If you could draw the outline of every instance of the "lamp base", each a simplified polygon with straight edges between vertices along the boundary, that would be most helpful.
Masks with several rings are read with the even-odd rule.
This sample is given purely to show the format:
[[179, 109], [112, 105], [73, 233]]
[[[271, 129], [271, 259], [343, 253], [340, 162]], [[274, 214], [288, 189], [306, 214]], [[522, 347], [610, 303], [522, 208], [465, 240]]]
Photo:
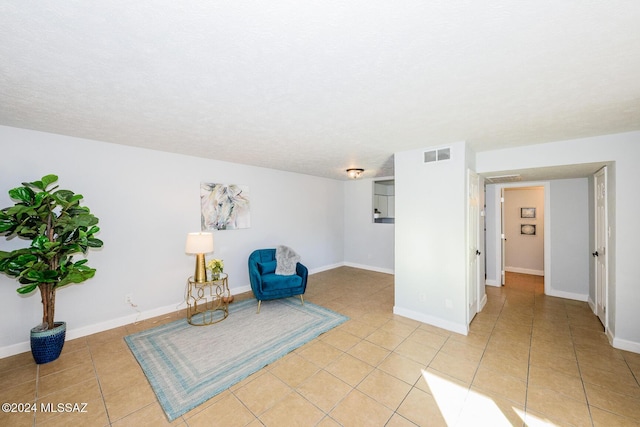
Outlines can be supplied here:
[[206, 272], [206, 267], [205, 258], [204, 254], [196, 254], [196, 263], [194, 277], [194, 281], [197, 283], [202, 283], [207, 281]]

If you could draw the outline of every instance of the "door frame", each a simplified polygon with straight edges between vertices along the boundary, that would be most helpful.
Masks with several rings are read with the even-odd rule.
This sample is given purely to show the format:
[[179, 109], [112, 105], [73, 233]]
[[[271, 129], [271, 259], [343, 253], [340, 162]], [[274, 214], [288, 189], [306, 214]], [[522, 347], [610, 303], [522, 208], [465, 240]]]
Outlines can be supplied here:
[[[551, 278], [551, 240], [550, 236], [551, 228], [550, 211], [551, 213], [550, 185], [550, 181], [527, 181], [529, 182], [506, 183], [496, 184], [495, 199], [494, 198], [495, 208], [495, 212], [501, 212], [502, 208], [502, 197], [503, 189], [508, 188], [533, 187], [543, 187], [544, 195], [544, 214], [543, 218], [544, 224], [544, 231], [543, 235], [544, 241], [544, 293], [547, 294], [550, 288]], [[498, 276], [504, 277], [503, 255], [502, 222], [502, 215], [496, 215], [495, 233], [494, 237], [495, 241], [496, 255], [494, 260]]]

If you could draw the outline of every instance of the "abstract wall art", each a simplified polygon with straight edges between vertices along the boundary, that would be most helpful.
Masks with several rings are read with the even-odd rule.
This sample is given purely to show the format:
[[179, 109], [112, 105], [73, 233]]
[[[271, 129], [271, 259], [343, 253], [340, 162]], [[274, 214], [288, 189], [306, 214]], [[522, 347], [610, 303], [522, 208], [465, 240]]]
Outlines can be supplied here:
[[241, 185], [209, 183], [201, 183], [200, 188], [201, 216], [201, 227], [203, 231], [208, 230], [230, 230], [248, 228], [250, 227], [250, 206], [249, 187]]

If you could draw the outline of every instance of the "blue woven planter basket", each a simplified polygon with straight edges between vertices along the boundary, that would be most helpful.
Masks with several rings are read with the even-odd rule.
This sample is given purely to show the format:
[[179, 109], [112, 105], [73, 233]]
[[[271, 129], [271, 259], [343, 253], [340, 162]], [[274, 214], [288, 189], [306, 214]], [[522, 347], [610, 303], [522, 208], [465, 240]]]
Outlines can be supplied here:
[[34, 359], [37, 364], [44, 364], [56, 360], [59, 356], [62, 350], [65, 341], [66, 331], [66, 322], [56, 322], [53, 329], [43, 331], [39, 331], [35, 328], [31, 329], [31, 336], [30, 341], [32, 354]]

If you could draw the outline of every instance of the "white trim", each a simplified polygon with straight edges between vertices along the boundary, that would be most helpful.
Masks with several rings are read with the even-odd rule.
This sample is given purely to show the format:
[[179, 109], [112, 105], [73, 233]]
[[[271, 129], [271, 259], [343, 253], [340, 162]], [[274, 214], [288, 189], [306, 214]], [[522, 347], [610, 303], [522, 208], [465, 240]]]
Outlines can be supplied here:
[[607, 335], [612, 346], [615, 348], [636, 353], [640, 354], [640, 343], [616, 338], [610, 334], [610, 331], [607, 331]]
[[490, 280], [485, 280], [485, 285], [490, 286], [496, 287], [500, 287], [502, 286], [500, 282], [497, 280], [492, 280], [488, 279]]
[[22, 342], [20, 343], [14, 344], [0, 348], [0, 359], [29, 351], [30, 351], [30, 342]]
[[530, 269], [515, 267], [505, 267], [505, 271], [510, 272], [526, 274], [539, 276], [543, 276], [545, 275], [543, 270], [538, 270]]
[[394, 270], [392, 269], [381, 268], [377, 267], [360, 264], [355, 263], [345, 262], [343, 265], [345, 266], [357, 268], [371, 271], [389, 274], [394, 274]]
[[404, 317], [441, 328], [454, 332], [466, 335], [468, 334], [468, 325], [453, 322], [436, 317], [427, 315], [423, 313], [395, 306], [393, 307], [393, 313], [398, 315]]
[[478, 311], [479, 312], [484, 308], [488, 300], [487, 294], [485, 293], [479, 304]]
[[546, 286], [545, 291], [545, 295], [562, 298], [586, 302], [588, 301], [589, 295], [587, 294], [580, 294], [568, 292], [561, 291], [557, 291]]
[[[110, 320], [79, 328], [67, 330], [65, 340], [71, 340], [123, 326], [128, 325], [143, 320], [175, 312], [181, 308], [184, 304], [184, 300], [182, 302], [142, 312], [131, 314]], [[27, 341], [4, 347], [0, 347], [0, 358], [2, 358], [25, 352], [30, 351], [30, 342]]]
[[344, 264], [346, 263], [342, 262], [341, 263], [337, 263], [309, 270], [310, 275], [314, 274], [333, 269], [346, 265]]
[[245, 286], [230, 288], [230, 292], [234, 295], [252, 291], [252, 290], [250, 285], [245, 285]]
[[613, 347], [613, 342], [615, 338], [612, 333], [611, 330], [605, 330], [605, 334], [609, 341], [610, 345], [612, 345]]

